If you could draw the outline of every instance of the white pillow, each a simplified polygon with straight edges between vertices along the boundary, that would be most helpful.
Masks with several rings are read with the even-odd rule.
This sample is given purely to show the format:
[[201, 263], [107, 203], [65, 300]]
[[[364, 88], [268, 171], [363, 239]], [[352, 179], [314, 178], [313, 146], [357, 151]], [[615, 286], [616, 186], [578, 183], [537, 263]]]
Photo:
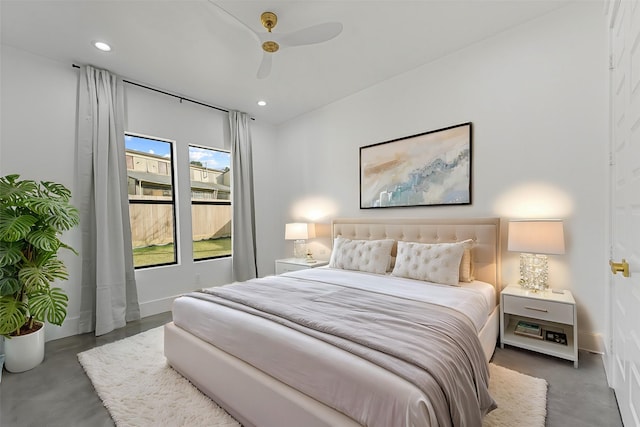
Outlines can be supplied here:
[[460, 282], [471, 282], [475, 280], [474, 274], [475, 274], [474, 260], [473, 253], [472, 249], [474, 245], [474, 241], [471, 239], [469, 239], [458, 243], [464, 244], [464, 250], [460, 264], [459, 279]]
[[399, 241], [395, 266], [391, 274], [395, 276], [449, 285], [459, 285], [459, 280], [461, 259], [464, 252], [464, 243], [460, 242], [456, 243], [426, 244]]
[[334, 239], [334, 245], [330, 260], [329, 267], [350, 270], [354, 270], [379, 274], [383, 274], [387, 271], [391, 258], [391, 250], [394, 243], [393, 239], [375, 240], [355, 240], [347, 239], [339, 236]]

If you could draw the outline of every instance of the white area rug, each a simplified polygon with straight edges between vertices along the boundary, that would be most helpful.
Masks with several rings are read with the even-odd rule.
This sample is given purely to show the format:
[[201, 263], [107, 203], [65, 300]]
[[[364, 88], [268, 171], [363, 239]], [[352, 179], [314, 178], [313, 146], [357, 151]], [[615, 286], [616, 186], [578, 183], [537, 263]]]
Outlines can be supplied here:
[[490, 363], [490, 384], [489, 391], [498, 404], [498, 408], [487, 415], [483, 421], [483, 427], [544, 427], [546, 418], [547, 384], [546, 380], [530, 376]]
[[[202, 426], [223, 427], [240, 426], [235, 420], [166, 364], [163, 352], [163, 328], [159, 327], [131, 337], [77, 354], [78, 358], [117, 426], [184, 426], [197, 427]], [[500, 407], [488, 415], [483, 422], [483, 427], [541, 427], [545, 426], [547, 384], [545, 380], [531, 377], [490, 363], [491, 375], [490, 392]]]

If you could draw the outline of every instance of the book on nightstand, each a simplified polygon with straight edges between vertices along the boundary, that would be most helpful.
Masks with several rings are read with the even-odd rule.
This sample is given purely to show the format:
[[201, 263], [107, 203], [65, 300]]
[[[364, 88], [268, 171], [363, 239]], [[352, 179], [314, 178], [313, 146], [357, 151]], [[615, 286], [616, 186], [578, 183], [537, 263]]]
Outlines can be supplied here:
[[514, 332], [516, 334], [533, 338], [540, 339], [544, 339], [540, 325], [533, 323], [520, 320], [516, 325]]
[[547, 341], [551, 341], [559, 344], [568, 345], [567, 342], [567, 337], [565, 333], [548, 330], [546, 331], [545, 332], [545, 338]]

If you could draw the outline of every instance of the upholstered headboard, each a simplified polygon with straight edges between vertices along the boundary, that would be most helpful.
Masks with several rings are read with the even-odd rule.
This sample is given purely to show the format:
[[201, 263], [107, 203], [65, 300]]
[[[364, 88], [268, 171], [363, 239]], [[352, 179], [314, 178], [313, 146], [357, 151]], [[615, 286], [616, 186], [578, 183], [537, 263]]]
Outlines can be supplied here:
[[[500, 218], [494, 218], [427, 219], [412, 218], [340, 218], [332, 220], [332, 238], [339, 236], [350, 239], [364, 240], [393, 239], [397, 241], [406, 241], [424, 243], [445, 243], [473, 239], [475, 243], [473, 250], [473, 255], [476, 279], [492, 284], [496, 287], [497, 293], [501, 290], [500, 270]], [[395, 257], [396, 247], [395, 244], [391, 254]]]

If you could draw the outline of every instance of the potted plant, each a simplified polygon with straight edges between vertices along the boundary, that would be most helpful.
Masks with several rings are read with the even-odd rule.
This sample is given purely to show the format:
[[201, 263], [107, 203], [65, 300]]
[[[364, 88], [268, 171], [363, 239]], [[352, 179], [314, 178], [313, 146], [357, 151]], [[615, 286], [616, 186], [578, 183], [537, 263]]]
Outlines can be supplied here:
[[20, 180], [17, 174], [0, 177], [0, 335], [5, 336], [5, 367], [12, 372], [21, 372], [37, 366], [44, 359], [44, 321], [60, 326], [66, 317], [68, 298], [63, 289], [52, 285], [55, 280], [68, 280], [68, 273], [63, 261], [58, 258], [59, 249], [67, 249], [77, 254], [74, 249], [60, 241], [61, 233], [79, 224], [78, 210], [70, 204], [71, 192], [63, 185], [47, 181]]

